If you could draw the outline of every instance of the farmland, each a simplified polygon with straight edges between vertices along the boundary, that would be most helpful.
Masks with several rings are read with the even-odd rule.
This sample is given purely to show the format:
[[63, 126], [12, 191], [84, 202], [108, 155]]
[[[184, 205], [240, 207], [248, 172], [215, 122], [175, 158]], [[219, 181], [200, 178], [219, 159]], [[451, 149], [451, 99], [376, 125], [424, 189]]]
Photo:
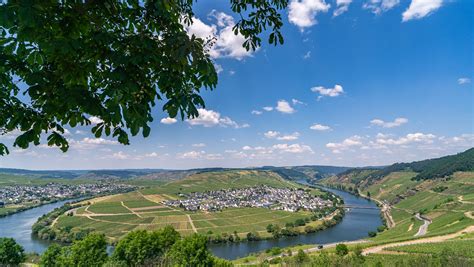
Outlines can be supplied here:
[[[128, 193], [98, 198], [83, 202], [81, 207], [75, 209], [71, 212], [60, 216], [53, 228], [60, 232], [66, 229], [72, 232], [87, 229], [103, 232], [111, 242], [116, 241], [128, 232], [136, 229], [156, 230], [171, 225], [183, 235], [198, 233], [219, 238], [233, 235], [233, 238], [246, 238], [248, 233], [263, 238], [272, 236], [266, 231], [269, 224], [278, 225], [283, 228], [288, 223], [292, 224], [299, 219], [306, 222], [306, 226], [317, 227], [323, 225], [321, 220], [308, 220], [314, 213], [307, 211], [292, 212], [262, 208], [228, 208], [218, 212], [196, 212], [186, 211], [178, 207], [171, 207], [164, 205], [163, 201], [181, 198], [183, 194], [215, 189], [232, 188], [242, 188], [260, 185], [266, 185], [281, 188], [289, 187], [294, 188], [299, 187], [295, 184], [287, 181], [272, 172], [252, 171], [226, 171], [195, 174], [183, 180], [174, 181], [159, 187], [152, 187]], [[313, 189], [309, 192], [313, 195], [322, 195], [321, 191]], [[296, 226], [296, 230], [303, 231], [303, 227]]]

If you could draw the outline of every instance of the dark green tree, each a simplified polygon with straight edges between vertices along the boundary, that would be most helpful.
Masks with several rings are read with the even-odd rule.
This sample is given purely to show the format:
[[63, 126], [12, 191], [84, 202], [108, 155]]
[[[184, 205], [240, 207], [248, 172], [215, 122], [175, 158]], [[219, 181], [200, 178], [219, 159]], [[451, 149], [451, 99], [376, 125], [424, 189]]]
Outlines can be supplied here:
[[53, 267], [60, 266], [60, 259], [62, 251], [61, 247], [60, 246], [56, 244], [51, 244], [45, 252], [41, 255], [40, 266], [49, 267]]
[[299, 249], [295, 257], [296, 262], [300, 264], [305, 262], [309, 260], [309, 256], [301, 249]]
[[99, 267], [103, 265], [108, 259], [107, 250], [107, 245], [105, 237], [103, 234], [91, 233], [82, 240], [74, 242], [70, 249], [70, 254], [66, 257], [68, 257], [70, 262], [73, 266], [86, 267]]
[[[153, 119], [151, 111], [158, 101], [164, 101], [163, 110], [171, 117], [192, 118], [198, 116], [198, 108], [206, 106], [200, 94], [202, 89], [214, 89], [217, 84], [217, 75], [209, 51], [215, 40], [206, 40], [187, 34], [186, 27], [192, 24], [194, 0], [151, 0], [87, 1], [65, 0], [31, 1], [9, 0], [0, 2], [0, 135], [19, 130], [20, 135], [15, 139], [14, 146], [26, 149], [31, 143], [39, 145], [42, 134], [46, 133], [48, 146], [58, 146], [64, 152], [70, 147], [64, 135], [64, 126], [91, 125], [90, 116], [95, 116], [97, 124], [90, 129], [96, 137], [113, 135], [121, 144], [129, 144], [128, 134], [136, 136], [140, 131], [145, 138], [150, 134], [149, 124]], [[283, 38], [280, 30], [283, 24], [280, 11], [288, 6], [288, 0], [230, 0], [231, 10], [240, 18], [233, 28], [235, 34], [242, 34], [246, 40], [242, 45], [248, 50], [255, 49], [261, 45], [261, 34], [268, 31], [269, 44], [283, 44]], [[8, 148], [0, 142], [0, 155], [9, 154]]]
[[180, 237], [179, 233], [170, 226], [164, 228], [154, 232], [148, 232], [144, 230], [135, 231], [131, 232], [121, 239], [117, 245], [112, 256], [115, 260], [123, 262], [130, 266], [138, 266], [157, 261], [163, 256]]
[[344, 256], [348, 254], [349, 251], [347, 246], [346, 245], [341, 243], [342, 244], [337, 244], [336, 247], [336, 254], [340, 256]]
[[207, 246], [207, 238], [203, 236], [197, 234], [193, 234], [178, 241], [172, 246], [168, 254], [170, 260], [173, 266], [211, 266], [214, 261], [212, 254], [208, 251]]
[[25, 260], [25, 256], [23, 247], [18, 244], [13, 238], [0, 238], [0, 266], [16, 266], [23, 262]]

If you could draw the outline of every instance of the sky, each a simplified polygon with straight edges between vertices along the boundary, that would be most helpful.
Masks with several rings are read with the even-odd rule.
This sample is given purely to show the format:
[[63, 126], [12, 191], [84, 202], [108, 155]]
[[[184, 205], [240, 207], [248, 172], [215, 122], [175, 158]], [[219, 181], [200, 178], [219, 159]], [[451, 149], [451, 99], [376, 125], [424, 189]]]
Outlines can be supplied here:
[[71, 146], [67, 154], [43, 144], [24, 150], [11, 146], [18, 133], [14, 132], [0, 137], [0, 141], [10, 146], [10, 156], [0, 157], [0, 167], [36, 169], [104, 169], [149, 168], [180, 169], [208, 167], [250, 167], [267, 165], [282, 166], [304, 165], [371, 166], [413, 161], [458, 153], [474, 146], [473, 39], [473, 13], [474, 1], [462, 0], [290, 0], [288, 9], [283, 12], [285, 42], [283, 46], [262, 45], [257, 51], [247, 51], [241, 47], [243, 37], [234, 35], [231, 30], [237, 19], [230, 9], [229, 1], [213, 1], [196, 2], [194, 24], [186, 30], [199, 37], [215, 36], [218, 42], [209, 50], [219, 74], [219, 82], [216, 90], [202, 92], [207, 107], [199, 110], [200, 118], [182, 121], [168, 118], [159, 105], [153, 112], [155, 120], [151, 125], [152, 131], [148, 138], [132, 137], [130, 146], [124, 146], [109, 137], [93, 138], [88, 127], [68, 128], [67, 135]]

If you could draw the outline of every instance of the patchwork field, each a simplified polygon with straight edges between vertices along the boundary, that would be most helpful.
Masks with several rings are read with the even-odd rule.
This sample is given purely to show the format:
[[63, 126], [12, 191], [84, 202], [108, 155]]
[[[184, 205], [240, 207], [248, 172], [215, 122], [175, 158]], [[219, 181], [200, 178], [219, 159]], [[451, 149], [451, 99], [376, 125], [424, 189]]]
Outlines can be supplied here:
[[424, 217], [432, 221], [427, 230], [426, 236], [432, 236], [452, 233], [464, 229], [470, 225], [474, 225], [474, 221], [469, 214], [470, 211], [474, 211], [474, 202], [469, 200], [474, 191], [474, 172], [459, 172], [444, 180], [413, 181], [409, 179], [415, 175], [411, 172], [396, 172], [389, 175], [366, 189], [371, 195], [380, 200], [390, 202], [398, 198], [396, 204], [392, 206], [391, 214], [396, 224], [395, 228], [382, 232], [373, 239], [374, 241], [399, 240], [413, 238], [423, 222], [415, 218], [414, 214], [418, 212], [422, 213]]
[[[243, 238], [250, 232], [257, 233], [263, 237], [270, 234], [265, 230], [268, 224], [277, 224], [283, 227], [287, 223], [292, 223], [299, 219], [305, 219], [311, 216], [310, 212], [294, 212], [279, 211], [262, 208], [232, 208], [217, 212], [189, 212], [182, 209], [165, 206], [161, 201], [179, 198], [181, 194], [192, 192], [230, 188], [241, 188], [264, 184], [276, 187], [297, 187], [296, 184], [286, 181], [274, 173], [254, 171], [228, 171], [230, 172], [207, 173], [196, 174], [186, 179], [169, 183], [159, 187], [148, 188], [133, 192], [94, 199], [83, 203], [85, 206], [75, 209], [72, 216], [64, 215], [60, 216], [54, 228], [58, 230], [65, 229], [88, 229], [103, 232], [112, 241], [117, 240], [128, 232], [137, 229], [156, 230], [171, 225], [184, 236], [195, 232], [208, 235], [223, 235], [236, 233]], [[320, 190], [313, 190], [312, 194], [316, 195], [321, 194]], [[314, 226], [321, 222], [310, 222]]]

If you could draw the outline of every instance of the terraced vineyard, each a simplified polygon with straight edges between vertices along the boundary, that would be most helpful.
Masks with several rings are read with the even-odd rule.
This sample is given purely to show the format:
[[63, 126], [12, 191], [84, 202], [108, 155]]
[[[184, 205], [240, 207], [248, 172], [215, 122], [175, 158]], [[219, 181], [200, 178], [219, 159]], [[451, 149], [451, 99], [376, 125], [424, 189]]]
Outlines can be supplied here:
[[[268, 224], [277, 224], [284, 228], [286, 223], [292, 223], [299, 219], [306, 219], [313, 215], [309, 212], [301, 211], [296, 213], [262, 208], [238, 208], [226, 209], [220, 212], [189, 212], [182, 209], [165, 206], [161, 201], [179, 198], [180, 194], [192, 192], [226, 188], [240, 188], [263, 184], [275, 187], [297, 187], [296, 184], [284, 180], [276, 174], [271, 172], [251, 171], [231, 171], [227, 172], [203, 173], [194, 175], [186, 179], [169, 183], [163, 186], [144, 189], [139, 191], [94, 199], [83, 203], [82, 207], [75, 209], [72, 216], [64, 215], [60, 216], [53, 228], [59, 231], [66, 229], [73, 232], [77, 229], [88, 229], [103, 232], [111, 241], [115, 241], [130, 231], [138, 229], [155, 230], [171, 225], [183, 235], [188, 235], [195, 232], [210, 235], [221, 235], [232, 234], [244, 237], [250, 232], [256, 233], [262, 237], [271, 235], [265, 230]], [[313, 221], [308, 224], [315, 227], [323, 223], [321, 221]], [[313, 195], [321, 194], [320, 190], [312, 190]]]

